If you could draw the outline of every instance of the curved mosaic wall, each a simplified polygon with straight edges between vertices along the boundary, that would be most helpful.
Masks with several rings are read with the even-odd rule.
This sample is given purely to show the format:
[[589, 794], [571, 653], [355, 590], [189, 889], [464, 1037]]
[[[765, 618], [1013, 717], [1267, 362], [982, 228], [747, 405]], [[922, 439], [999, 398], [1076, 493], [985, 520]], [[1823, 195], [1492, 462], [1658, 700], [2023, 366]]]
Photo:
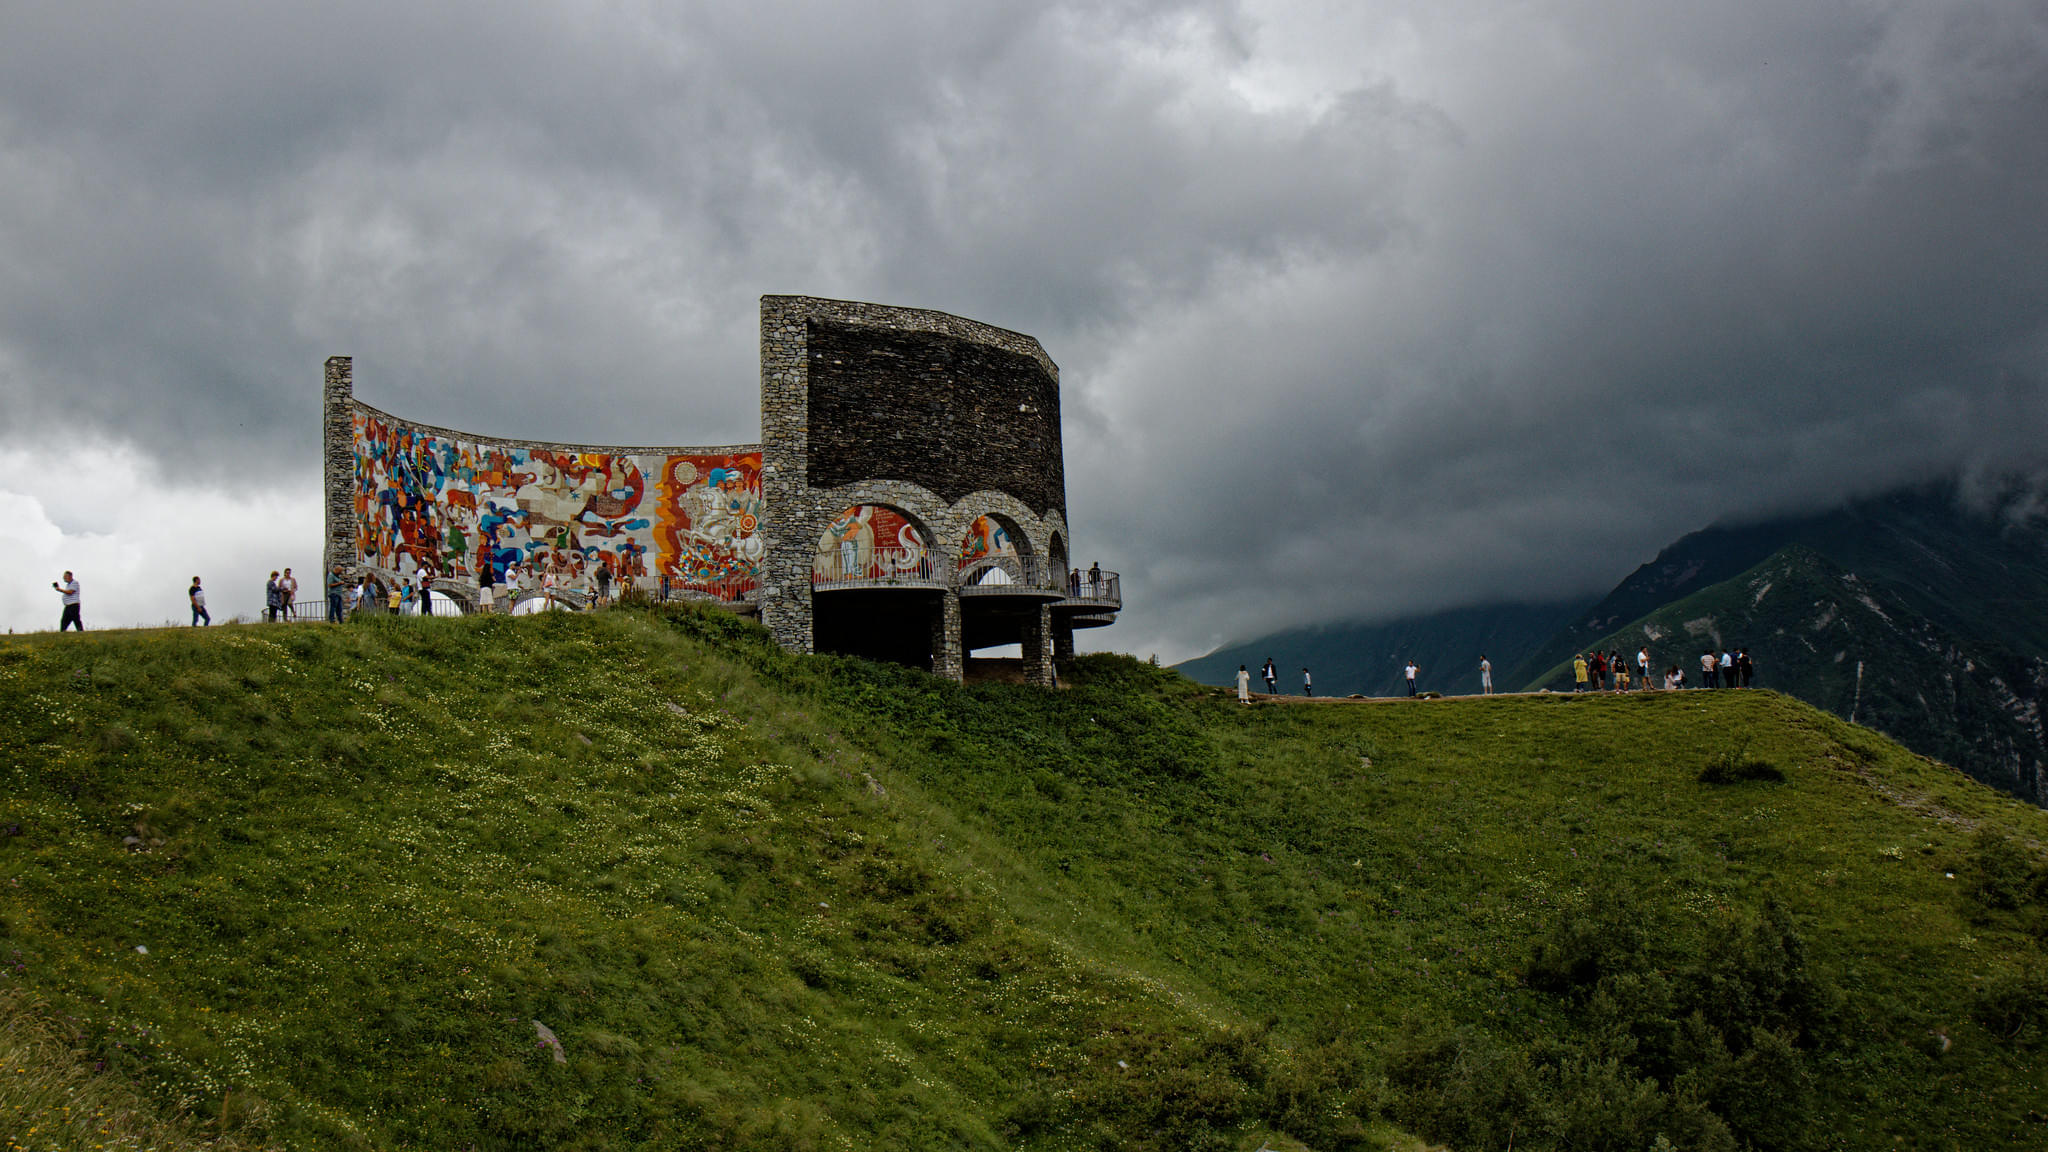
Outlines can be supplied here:
[[765, 553], [759, 449], [641, 451], [495, 441], [411, 424], [358, 404], [352, 416], [357, 563], [380, 575], [410, 577], [423, 570], [435, 577], [475, 583], [487, 567], [493, 584], [503, 584], [514, 565], [532, 582], [552, 573], [559, 588], [589, 590], [601, 568], [609, 570], [618, 586], [696, 590], [730, 600], [756, 587]]

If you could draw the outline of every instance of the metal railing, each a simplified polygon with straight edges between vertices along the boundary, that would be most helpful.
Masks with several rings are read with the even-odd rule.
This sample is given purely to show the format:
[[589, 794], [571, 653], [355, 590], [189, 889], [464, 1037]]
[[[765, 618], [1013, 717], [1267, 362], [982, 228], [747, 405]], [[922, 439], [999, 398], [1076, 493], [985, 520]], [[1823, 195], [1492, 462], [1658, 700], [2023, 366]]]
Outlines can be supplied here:
[[1005, 555], [977, 561], [959, 572], [960, 595], [1035, 595], [1058, 591], [1061, 577], [1058, 571], [1039, 558]]
[[[685, 581], [669, 579], [658, 582], [651, 591], [657, 600], [670, 601], [713, 599], [724, 602], [738, 602], [753, 599], [759, 588], [759, 579], [756, 575], [748, 574], [715, 581]], [[615, 584], [613, 598], [621, 593]]]
[[930, 553], [926, 550], [889, 546], [872, 548], [864, 564], [857, 551], [850, 548], [820, 550], [812, 566], [812, 587], [821, 589], [857, 587], [919, 586], [926, 587], [944, 584]]
[[1069, 602], [1086, 603], [1121, 608], [1120, 577], [1119, 573], [1095, 569], [1071, 571], [1066, 575], [1065, 584]]

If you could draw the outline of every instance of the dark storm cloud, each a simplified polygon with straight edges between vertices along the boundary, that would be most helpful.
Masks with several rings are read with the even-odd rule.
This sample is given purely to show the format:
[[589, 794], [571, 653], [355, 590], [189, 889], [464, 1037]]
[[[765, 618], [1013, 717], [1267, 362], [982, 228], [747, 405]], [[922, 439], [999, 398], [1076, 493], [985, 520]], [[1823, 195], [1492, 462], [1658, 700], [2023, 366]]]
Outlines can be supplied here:
[[750, 439], [756, 435], [753, 306], [760, 292], [807, 292], [942, 308], [1036, 334], [1063, 366], [1076, 550], [1126, 572], [1132, 611], [1104, 642], [1174, 654], [1267, 625], [1597, 589], [1670, 538], [1714, 518], [1789, 510], [1948, 469], [2039, 466], [2048, 362], [2048, 19], [2037, 4], [1980, 0], [1952, 5], [1381, 5], [1350, 13], [1243, 4], [529, 7], [74, 7], [11, 14], [0, 47], [0, 392], [16, 439], [79, 427], [134, 441], [169, 465], [259, 477], [311, 470], [319, 358], [352, 351], [365, 398], [411, 415], [484, 431], [610, 441]]

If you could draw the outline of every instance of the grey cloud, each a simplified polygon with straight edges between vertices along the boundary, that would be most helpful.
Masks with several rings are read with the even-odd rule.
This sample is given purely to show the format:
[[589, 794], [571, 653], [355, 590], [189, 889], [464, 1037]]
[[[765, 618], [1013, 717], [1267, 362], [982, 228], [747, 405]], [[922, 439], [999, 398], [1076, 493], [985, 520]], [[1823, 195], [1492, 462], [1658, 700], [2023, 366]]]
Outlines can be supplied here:
[[12, 14], [0, 54], [0, 390], [13, 438], [80, 428], [142, 444], [168, 466], [227, 478], [310, 473], [319, 358], [352, 351], [366, 397], [407, 414], [485, 431], [603, 440], [741, 440], [755, 435], [753, 298], [801, 291], [938, 307], [1036, 334], [1063, 365], [1076, 551], [1125, 570], [1132, 610], [1101, 642], [1178, 655], [1231, 635], [1312, 618], [1435, 609], [1471, 599], [1593, 592], [1670, 538], [1715, 518], [1793, 510], [1944, 471], [2039, 468], [2048, 356], [2048, 14], [2023, 0], [1939, 6], [1867, 3], [1388, 5], [1319, 15], [1252, 3], [516, 6], [52, 7]]

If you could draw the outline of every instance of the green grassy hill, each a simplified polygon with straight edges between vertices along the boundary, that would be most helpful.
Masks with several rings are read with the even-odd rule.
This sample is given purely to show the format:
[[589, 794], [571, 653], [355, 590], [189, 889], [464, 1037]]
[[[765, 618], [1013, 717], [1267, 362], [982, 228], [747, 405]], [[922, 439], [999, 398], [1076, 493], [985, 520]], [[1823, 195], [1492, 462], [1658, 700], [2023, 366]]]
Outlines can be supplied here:
[[[1621, 651], [1632, 661], [1639, 646], [1648, 645], [1657, 671], [1677, 663], [1693, 687], [1700, 684], [1699, 656], [1708, 648], [1748, 646], [1758, 666], [1758, 683], [1879, 730], [1909, 747], [1959, 766], [1992, 786], [2039, 803], [2048, 798], [2040, 772], [2044, 733], [2035, 698], [2048, 678], [2041, 660], [2016, 654], [2004, 637], [1987, 637], [1982, 630], [1954, 631], [1910, 602], [1894, 584], [1848, 572], [1813, 550], [1794, 544], [1746, 572], [1675, 601], [1588, 645], [1590, 650]], [[1537, 679], [1537, 685], [1563, 691], [1573, 685], [1569, 664], [1558, 664]]]
[[[26, 637], [0, 641], [0, 986], [61, 1029], [86, 1069], [137, 1084], [160, 1111], [224, 1138], [285, 1148], [1329, 1149], [1390, 1147], [1410, 1133], [1462, 1149], [2037, 1148], [2047, 1142], [2044, 814], [1789, 698], [1762, 693], [1241, 707], [1174, 675], [1111, 656], [1080, 660], [1059, 694], [997, 685], [960, 688], [905, 669], [779, 653], [759, 631], [713, 613], [617, 610], [594, 614]], [[0, 1078], [0, 1124], [52, 1132], [55, 1107]]]

